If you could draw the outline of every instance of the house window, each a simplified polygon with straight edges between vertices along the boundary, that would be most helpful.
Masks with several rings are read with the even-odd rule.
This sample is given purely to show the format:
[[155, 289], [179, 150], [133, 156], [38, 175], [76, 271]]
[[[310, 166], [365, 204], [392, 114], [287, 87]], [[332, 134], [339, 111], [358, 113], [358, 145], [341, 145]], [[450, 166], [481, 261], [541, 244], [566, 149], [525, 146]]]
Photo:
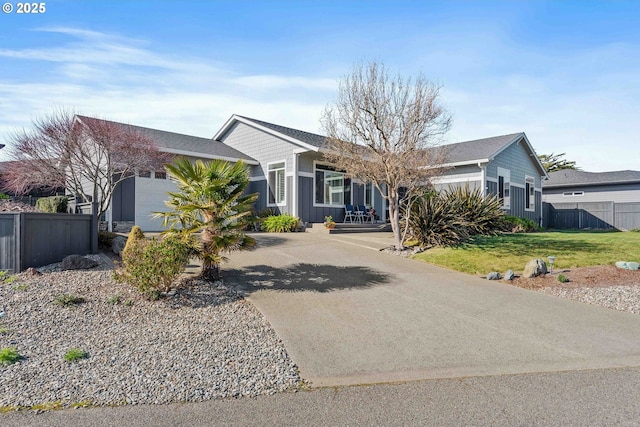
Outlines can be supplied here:
[[345, 177], [343, 172], [340, 172], [329, 166], [317, 164], [315, 166], [315, 197], [314, 199], [316, 204], [334, 206], [342, 206], [351, 203], [351, 180]]
[[374, 189], [373, 183], [370, 182], [365, 185], [365, 204], [368, 208], [373, 206], [373, 187]]
[[155, 179], [167, 179], [167, 175], [166, 171], [155, 171], [154, 174]]
[[498, 168], [498, 194], [499, 198], [503, 201], [503, 209], [510, 209], [510, 171], [502, 168]]
[[525, 209], [531, 211], [535, 211], [535, 178], [527, 176], [525, 180]]
[[576, 196], [583, 196], [584, 194], [584, 192], [582, 191], [577, 191], [575, 192], [563, 192], [563, 196], [567, 197]]
[[269, 197], [268, 201], [270, 205], [281, 205], [285, 204], [285, 161], [281, 162], [275, 163], [268, 165], [268, 175]]
[[149, 170], [139, 170], [138, 176], [142, 178], [150, 178], [151, 176], [151, 171]]

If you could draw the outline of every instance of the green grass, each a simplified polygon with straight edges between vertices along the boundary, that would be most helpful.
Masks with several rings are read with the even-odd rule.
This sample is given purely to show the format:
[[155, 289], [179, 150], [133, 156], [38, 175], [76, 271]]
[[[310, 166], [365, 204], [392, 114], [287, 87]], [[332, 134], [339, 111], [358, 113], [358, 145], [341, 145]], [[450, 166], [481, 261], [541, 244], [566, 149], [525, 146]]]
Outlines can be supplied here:
[[491, 271], [505, 271], [509, 269], [521, 272], [528, 261], [535, 258], [541, 258], [548, 262], [547, 257], [551, 255], [556, 256], [554, 270], [567, 268], [600, 265], [611, 265], [618, 261], [632, 261], [640, 259], [640, 233], [620, 232], [607, 232], [561, 231], [524, 234], [505, 234], [497, 236], [475, 238], [472, 242], [452, 248], [433, 248], [414, 256], [415, 259], [471, 274], [485, 274]]

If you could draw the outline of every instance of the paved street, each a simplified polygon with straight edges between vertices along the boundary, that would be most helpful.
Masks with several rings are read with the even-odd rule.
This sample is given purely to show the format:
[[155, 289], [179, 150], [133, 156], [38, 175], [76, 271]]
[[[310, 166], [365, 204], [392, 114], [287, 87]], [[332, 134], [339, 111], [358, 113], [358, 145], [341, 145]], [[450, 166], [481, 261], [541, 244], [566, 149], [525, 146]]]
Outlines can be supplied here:
[[640, 368], [596, 370], [435, 380], [366, 386], [326, 388], [292, 394], [286, 393], [270, 396], [158, 406], [133, 406], [54, 411], [36, 415], [32, 412], [0, 414], [0, 423], [5, 427], [39, 426], [56, 427], [81, 426], [85, 427], [100, 426], [256, 426], [379, 426], [421, 425], [444, 426], [636, 426], [640, 421]]

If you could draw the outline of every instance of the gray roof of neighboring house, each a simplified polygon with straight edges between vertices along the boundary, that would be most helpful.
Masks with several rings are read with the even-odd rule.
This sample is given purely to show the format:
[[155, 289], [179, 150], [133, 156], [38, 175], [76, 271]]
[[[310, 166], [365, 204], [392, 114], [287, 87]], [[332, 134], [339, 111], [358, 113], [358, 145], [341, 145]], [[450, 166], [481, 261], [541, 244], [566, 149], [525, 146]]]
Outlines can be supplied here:
[[454, 163], [478, 160], [490, 159], [508, 145], [523, 136], [524, 132], [486, 138], [445, 145], [441, 146], [449, 151], [447, 161], [449, 163]]
[[243, 116], [237, 115], [239, 117], [285, 135], [298, 140], [302, 142], [320, 148], [325, 144], [326, 137], [321, 135], [299, 130], [251, 118]]
[[640, 183], [640, 171], [630, 170], [603, 172], [589, 172], [578, 170], [562, 170], [549, 173], [549, 180], [543, 182], [543, 187], [547, 188], [560, 187], [566, 187], [584, 185], [600, 185], [630, 183]]
[[[159, 150], [177, 154], [192, 155], [196, 156], [200, 154], [227, 159], [234, 160], [241, 159], [256, 163], [255, 159], [221, 142], [211, 139], [187, 135], [138, 126], [111, 121], [111, 122], [131, 129], [149, 137], [155, 143]], [[82, 120], [100, 120], [106, 122], [110, 121], [83, 116], [76, 116]]]

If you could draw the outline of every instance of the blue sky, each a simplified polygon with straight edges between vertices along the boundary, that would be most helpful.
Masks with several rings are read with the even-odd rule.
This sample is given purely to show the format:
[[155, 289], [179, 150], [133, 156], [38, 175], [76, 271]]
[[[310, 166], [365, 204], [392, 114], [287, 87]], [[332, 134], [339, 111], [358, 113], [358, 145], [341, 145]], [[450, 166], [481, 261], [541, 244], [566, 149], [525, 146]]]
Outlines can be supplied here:
[[447, 139], [448, 143], [523, 131], [539, 153], [563, 152], [585, 170], [596, 171], [640, 168], [640, 2], [563, 1], [559, 2], [481, 1], [418, 2], [338, 1], [55, 1], [47, 1], [45, 14], [0, 14], [0, 142], [5, 142], [12, 130], [29, 126], [32, 119], [59, 107], [118, 121], [211, 138], [229, 116], [235, 113], [318, 133], [320, 112], [336, 95], [338, 80], [347, 74], [356, 62], [383, 61], [390, 70], [409, 76], [421, 73], [442, 86], [442, 99], [455, 118]]

